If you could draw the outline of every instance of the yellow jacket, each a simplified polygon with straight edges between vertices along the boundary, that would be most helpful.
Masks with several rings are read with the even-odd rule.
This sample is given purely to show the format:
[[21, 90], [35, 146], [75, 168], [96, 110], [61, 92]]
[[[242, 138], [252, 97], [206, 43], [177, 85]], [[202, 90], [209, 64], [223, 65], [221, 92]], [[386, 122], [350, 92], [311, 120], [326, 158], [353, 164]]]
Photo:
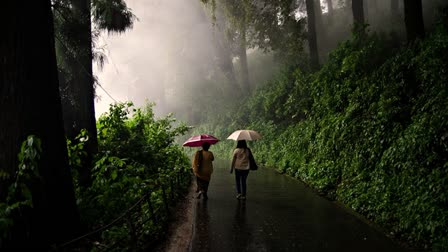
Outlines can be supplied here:
[[[192, 165], [193, 171], [195, 175], [196, 176], [204, 180], [209, 181], [210, 181], [211, 177], [211, 175], [213, 172], [213, 165], [212, 161], [214, 160], [214, 156], [212, 152], [203, 150], [197, 152], [196, 152], [192, 161]], [[199, 153], [202, 151], [202, 157], [203, 155], [202, 162], [202, 166], [200, 170], [198, 169], [199, 167]]]

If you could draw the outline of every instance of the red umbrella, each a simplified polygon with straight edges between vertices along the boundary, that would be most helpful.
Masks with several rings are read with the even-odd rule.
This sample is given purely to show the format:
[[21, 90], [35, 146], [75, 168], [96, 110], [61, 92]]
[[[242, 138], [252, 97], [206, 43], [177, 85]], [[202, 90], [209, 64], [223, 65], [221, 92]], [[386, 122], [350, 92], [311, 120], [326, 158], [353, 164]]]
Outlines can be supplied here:
[[218, 142], [220, 140], [215, 137], [211, 135], [205, 134], [200, 134], [202, 135], [193, 136], [191, 137], [183, 143], [183, 146], [194, 147], [199, 147], [203, 145], [201, 144], [208, 142], [206, 143], [214, 144]]

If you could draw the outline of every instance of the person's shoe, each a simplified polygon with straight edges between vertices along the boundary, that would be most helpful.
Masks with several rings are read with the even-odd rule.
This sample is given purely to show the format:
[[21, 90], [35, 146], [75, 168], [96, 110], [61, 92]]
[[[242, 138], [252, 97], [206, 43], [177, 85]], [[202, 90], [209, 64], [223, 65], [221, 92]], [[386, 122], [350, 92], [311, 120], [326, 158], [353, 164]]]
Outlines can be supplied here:
[[198, 199], [200, 199], [202, 194], [202, 191], [200, 191], [196, 197]]
[[242, 194], [241, 196], [241, 194], [237, 194], [236, 198], [239, 199], [241, 199]]

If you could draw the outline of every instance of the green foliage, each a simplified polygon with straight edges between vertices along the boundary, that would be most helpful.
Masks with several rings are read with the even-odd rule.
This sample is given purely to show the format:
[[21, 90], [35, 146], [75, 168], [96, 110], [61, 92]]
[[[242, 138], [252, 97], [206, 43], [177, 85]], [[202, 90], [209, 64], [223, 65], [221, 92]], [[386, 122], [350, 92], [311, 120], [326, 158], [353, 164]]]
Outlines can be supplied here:
[[[163, 118], [155, 119], [153, 109], [154, 104], [148, 104], [145, 108], [132, 109], [133, 103], [120, 103], [111, 106], [108, 114], [101, 116], [98, 120], [98, 138], [101, 156], [114, 156], [129, 159], [139, 164], [144, 164], [148, 166], [147, 169], [152, 173], [158, 172], [160, 164], [173, 167], [183, 162], [181, 152], [173, 143], [176, 136], [184, 134], [189, 129], [183, 122], [176, 127], [173, 127], [175, 120], [171, 114]], [[132, 118], [128, 119], [128, 116], [132, 110]]]
[[72, 143], [71, 139], [66, 139], [67, 143], [68, 150], [69, 162], [70, 167], [80, 167], [82, 158], [86, 156], [87, 154], [85, 150], [84, 149], [85, 141], [86, 143], [89, 139], [88, 132], [84, 129], [82, 129], [79, 135], [75, 138], [75, 142], [77, 143]]
[[226, 38], [230, 45], [234, 47], [234, 51], [237, 55], [238, 47], [243, 39], [248, 48], [258, 48], [265, 52], [274, 51], [278, 59], [285, 62], [296, 64], [303, 59], [298, 56], [303, 54], [303, 42], [306, 36], [304, 29], [305, 20], [296, 18], [296, 12], [300, 4], [298, 1], [285, 0], [275, 1], [263, 1], [245, 0], [241, 1], [229, 0], [201, 0], [201, 2], [209, 6], [212, 12], [212, 19], [214, 24], [219, 28], [223, 27]]
[[1, 235], [0, 240], [0, 245], [2, 240], [7, 239], [11, 233], [11, 230], [14, 226], [14, 220], [26, 218], [26, 210], [33, 207], [31, 188], [32, 183], [39, 179], [39, 174], [37, 165], [42, 151], [40, 139], [35, 136], [31, 135], [22, 143], [18, 156], [19, 160], [19, 167], [15, 175], [15, 181], [9, 186], [7, 198], [5, 202], [0, 202], [0, 231]]
[[70, 139], [66, 138], [67, 147], [69, 163], [70, 169], [71, 167], [72, 178], [77, 178], [73, 180], [75, 190], [77, 195], [79, 195], [79, 190], [81, 189], [79, 185], [79, 170], [84, 168], [82, 166], [82, 161], [87, 155], [85, 148], [86, 143], [89, 139], [87, 130], [82, 129], [78, 136], [75, 138], [75, 142], [72, 142]]
[[106, 30], [110, 33], [123, 33], [128, 29], [132, 29], [134, 21], [136, 20], [136, 16], [132, 12], [126, 5], [125, 1], [121, 0], [107, 0], [109, 1], [101, 0], [92, 0], [92, 15], [94, 23], [102, 30]]
[[[386, 228], [400, 238], [420, 247], [431, 247], [436, 251], [446, 251], [448, 247], [448, 211], [446, 207], [448, 200], [448, 84], [448, 34], [446, 28], [441, 26], [425, 40], [398, 48], [393, 42], [375, 35], [356, 35], [350, 40], [343, 43], [331, 54], [328, 62], [318, 72], [311, 74], [296, 69], [285, 71], [251, 96], [223, 121], [202, 126], [209, 133], [226, 138], [235, 128], [249, 128], [259, 131], [263, 136], [262, 140], [250, 143], [257, 159], [265, 164], [302, 180], [330, 198], [339, 200]], [[217, 155], [229, 156], [228, 150], [222, 150], [217, 146], [215, 150]], [[223, 129], [221, 125], [226, 125], [228, 129]]]
[[[153, 104], [148, 104], [143, 108], [133, 108], [132, 102], [111, 105], [108, 113], [102, 115], [97, 121], [99, 152], [96, 157], [92, 173], [92, 185], [84, 190], [77, 189], [77, 199], [82, 221], [91, 229], [108, 224], [136, 202], [140, 198], [150, 192], [153, 203], [153, 208], [157, 210], [163, 207], [161, 186], [168, 188], [169, 178], [176, 176], [179, 172], [189, 170], [188, 159], [180, 147], [174, 143], [174, 139], [187, 131], [188, 127], [181, 123], [174, 127], [175, 119], [170, 115], [163, 118], [154, 119]], [[68, 140], [69, 157], [70, 163], [73, 169], [79, 164], [80, 156], [84, 155], [84, 145], [87, 140], [86, 132], [82, 132], [77, 138], [79, 143], [75, 145]], [[127, 236], [129, 232], [126, 228], [127, 223], [115, 226], [102, 233], [102, 239], [104, 243], [110, 244]], [[155, 237], [160, 235], [163, 231], [164, 219], [158, 223], [146, 224], [142, 227], [145, 234]], [[148, 204], [143, 204], [142, 209], [144, 216], [150, 216], [150, 210]]]

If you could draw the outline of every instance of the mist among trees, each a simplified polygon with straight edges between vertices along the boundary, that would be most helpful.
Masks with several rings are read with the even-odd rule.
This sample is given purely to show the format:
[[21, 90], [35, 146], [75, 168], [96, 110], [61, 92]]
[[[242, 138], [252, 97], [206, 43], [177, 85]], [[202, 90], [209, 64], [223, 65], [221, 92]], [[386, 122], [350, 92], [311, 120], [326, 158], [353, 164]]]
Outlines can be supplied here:
[[[242, 0], [193, 0], [187, 1], [165, 0], [144, 1], [130, 0], [47, 0], [21, 5], [13, 1], [7, 3], [0, 21], [6, 27], [0, 43], [0, 110], [0, 200], [0, 247], [49, 249], [114, 220], [115, 214], [124, 211], [146, 194], [148, 187], [155, 191], [148, 197], [157, 203], [142, 205], [142, 212], [164, 207], [165, 191], [154, 186], [171, 184], [168, 178], [187, 174], [188, 158], [178, 143], [189, 134], [207, 132], [222, 137], [239, 128], [254, 128], [263, 134], [265, 142], [254, 144], [261, 163], [303, 181], [330, 199], [339, 201], [395, 234], [394, 238], [415, 247], [443, 251], [448, 248], [447, 185], [447, 60], [447, 0], [395, 0], [385, 1], [363, 0]], [[112, 243], [128, 236], [126, 222], [95, 237], [101, 245]], [[142, 226], [143, 236], [162, 237], [164, 221]], [[215, 152], [225, 158], [231, 146], [223, 142]], [[186, 188], [169, 188], [173, 195]], [[80, 244], [91, 249], [99, 244]]]
[[[135, 29], [124, 36], [108, 36], [104, 44], [111, 55], [109, 64], [106, 64], [104, 72], [98, 71], [99, 78], [117, 99], [123, 101], [129, 99], [139, 104], [145, 104], [145, 98], [156, 103], [156, 112], [162, 114], [175, 111], [176, 117], [196, 123], [198, 111], [203, 111], [202, 106], [219, 107], [224, 106], [229, 97], [234, 97], [234, 93], [243, 95], [265, 84], [271, 76], [287, 66], [300, 65], [303, 69], [317, 67], [327, 61], [329, 53], [341, 42], [350, 37], [356, 16], [362, 16], [364, 21], [359, 26], [367, 25], [367, 33], [377, 32], [383, 36], [393, 38], [397, 45], [407, 42], [404, 1], [334, 1], [311, 1], [314, 6], [312, 12], [305, 1], [279, 1], [275, 3], [268, 1], [212, 1], [196, 2], [154, 1], [150, 3], [139, 3], [130, 1], [129, 5], [138, 12], [139, 20], [135, 24]], [[426, 30], [432, 30], [439, 10], [445, 1], [424, 1], [422, 11]], [[108, 108], [101, 103], [114, 102], [99, 89], [102, 111]], [[130, 45], [133, 49], [124, 53], [120, 47]], [[308, 22], [307, 15], [314, 15], [313, 19]], [[204, 99], [197, 99], [198, 92]], [[357, 6], [361, 3], [362, 12]]]

